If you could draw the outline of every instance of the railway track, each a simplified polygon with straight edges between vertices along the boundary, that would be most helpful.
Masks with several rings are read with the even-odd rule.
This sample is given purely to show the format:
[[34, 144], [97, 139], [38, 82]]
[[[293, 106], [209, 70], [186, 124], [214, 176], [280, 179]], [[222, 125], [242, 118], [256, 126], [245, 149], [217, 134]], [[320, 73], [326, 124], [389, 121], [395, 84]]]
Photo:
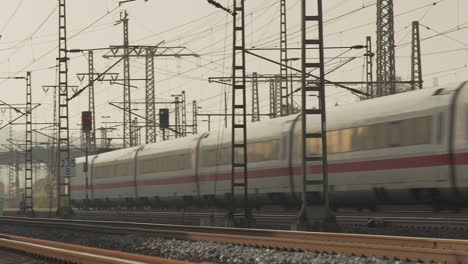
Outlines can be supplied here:
[[[389, 223], [402, 224], [406, 224], [449, 225], [464, 226], [468, 227], [468, 212], [458, 213], [435, 213], [431, 211], [399, 211], [377, 212], [367, 212], [345, 211], [336, 213], [338, 223], [348, 224], [347, 223], [365, 224], [372, 220], [382, 220]], [[202, 212], [162, 211], [133, 211], [129, 210], [123, 211], [89, 211], [75, 210], [75, 219], [90, 220], [101, 219], [109, 221], [119, 221], [161, 223], [193, 224], [200, 225], [200, 219], [207, 219], [212, 218], [222, 221], [226, 215], [221, 212]], [[287, 226], [296, 221], [296, 214], [292, 213], [274, 213], [268, 213], [254, 214], [254, 218], [260, 225], [265, 226], [272, 222]], [[36, 214], [40, 217], [49, 218], [49, 211], [36, 210]], [[19, 209], [7, 209], [5, 211], [7, 216], [15, 216]]]
[[35, 256], [41, 260], [46, 259], [51, 261], [51, 263], [82, 263], [105, 264], [141, 264], [145, 263], [152, 264], [190, 264], [186, 262], [146, 256], [126, 253], [115, 251], [94, 248], [56, 242], [38, 239], [15, 236], [4, 234], [0, 234], [0, 248], [4, 250], [18, 252]]
[[[337, 214], [337, 222], [341, 225], [359, 225], [364, 226], [376, 224], [390, 224], [395, 226], [424, 227], [459, 228], [468, 229], [468, 214], [453, 214], [448, 213], [442, 214], [437, 214], [430, 212], [409, 212], [367, 213], [362, 213], [358, 214], [349, 212]], [[225, 216], [223, 213], [202, 213], [192, 212], [188, 213], [174, 212], [155, 212], [133, 211], [78, 211], [75, 217], [88, 220], [101, 219], [115, 221], [145, 222], [156, 223], [175, 223], [185, 225], [208, 225], [199, 219], [216, 219], [218, 223], [222, 223]], [[296, 215], [290, 214], [258, 214], [253, 216], [257, 222], [257, 226], [261, 228], [271, 228], [290, 229], [291, 225], [296, 219]]]
[[23, 225], [47, 228], [61, 228], [70, 230], [100, 233], [125, 234], [151, 234], [165, 238], [196, 241], [209, 241], [255, 247], [282, 249], [296, 251], [305, 251], [329, 253], [338, 253], [351, 255], [383, 257], [391, 259], [412, 260], [410, 261], [457, 263], [468, 263], [468, 240], [460, 240], [402, 237], [346, 234], [266, 230], [260, 229], [244, 229], [209, 227], [169, 225], [119, 222], [49, 219], [38, 219], [7, 217], [0, 217], [0, 223], [5, 224]]

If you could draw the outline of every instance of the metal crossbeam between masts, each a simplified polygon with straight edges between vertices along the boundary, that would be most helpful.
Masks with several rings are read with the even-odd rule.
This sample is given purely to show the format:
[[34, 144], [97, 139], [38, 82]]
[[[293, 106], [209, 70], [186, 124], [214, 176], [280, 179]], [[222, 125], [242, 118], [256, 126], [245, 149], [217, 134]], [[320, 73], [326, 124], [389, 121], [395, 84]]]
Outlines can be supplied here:
[[[301, 113], [302, 147], [302, 206], [298, 218], [298, 224], [300, 229], [310, 229], [312, 225], [324, 223], [330, 217], [328, 193], [328, 170], [327, 147], [326, 105], [325, 100], [325, 79], [324, 56], [322, 0], [302, 0], [301, 4], [302, 18], [302, 25], [301, 29], [302, 33], [302, 76], [301, 103], [302, 109]], [[309, 193], [316, 190], [321, 191], [322, 195], [319, 201], [314, 201], [309, 197]], [[313, 70], [319, 70], [318, 78], [309, 82], [307, 73]], [[315, 172], [315, 176], [312, 176], [310, 171], [311, 163], [316, 164], [320, 164], [321, 171]], [[311, 131], [308, 127], [309, 122], [316, 122], [320, 124], [318, 131]], [[309, 36], [310, 32], [306, 29], [312, 26], [318, 30], [313, 37]], [[313, 149], [313, 146], [317, 146], [318, 151]], [[318, 49], [307, 49], [311, 47], [315, 47]], [[316, 3], [315, 7], [312, 3]]]
[[103, 58], [120, 58], [124, 56], [130, 58], [145, 58], [146, 62], [145, 73], [146, 71], [146, 91], [145, 89], [146, 97], [146, 127], [146, 143], [151, 143], [156, 142], [156, 121], [155, 98], [155, 86], [154, 63], [154, 57], [173, 57], [177, 58], [186, 57], [198, 57], [198, 55], [192, 52], [185, 47], [165, 47], [160, 45], [165, 42], [160, 42], [159, 44], [154, 46], [140, 45], [130, 45], [129, 48], [131, 48], [127, 56], [125, 55], [123, 46], [110, 46], [110, 54], [104, 55]]

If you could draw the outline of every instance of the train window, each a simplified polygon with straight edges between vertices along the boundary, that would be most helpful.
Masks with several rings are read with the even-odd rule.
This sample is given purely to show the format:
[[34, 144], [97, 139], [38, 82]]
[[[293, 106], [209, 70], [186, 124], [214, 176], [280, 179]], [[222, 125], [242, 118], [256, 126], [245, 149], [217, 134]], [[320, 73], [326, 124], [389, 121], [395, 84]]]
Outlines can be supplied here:
[[[321, 153], [322, 151], [322, 147], [321, 140], [319, 139], [314, 138], [310, 138], [308, 139], [307, 140], [307, 151], [309, 156], [317, 155]], [[302, 147], [299, 145], [298, 152], [299, 150], [299, 156], [303, 155], [301, 153], [301, 151]]]
[[[437, 142], [438, 144], [442, 144], [443, 139], [444, 125], [444, 116], [443, 112], [440, 112], [438, 118], [437, 138]], [[465, 133], [465, 135], [468, 135], [468, 133]], [[468, 112], [466, 113], [467, 115], [468, 113]], [[468, 127], [467, 130], [468, 132]], [[468, 125], [468, 122], [467, 123]]]
[[269, 141], [253, 143], [248, 144], [247, 148], [248, 156], [248, 162], [258, 162], [272, 160], [278, 160], [279, 158], [279, 140], [271, 140], [273, 141]]
[[[328, 139], [328, 152], [332, 154], [335, 153], [341, 153], [393, 147], [416, 145], [425, 144], [429, 144], [431, 140], [431, 135], [432, 117], [421, 117], [416, 118], [392, 122], [352, 128], [348, 128], [340, 130], [330, 131], [327, 133]], [[316, 139], [309, 139], [308, 144], [309, 155], [322, 153], [320, 152], [321, 141]]]
[[388, 141], [388, 146], [391, 147], [397, 147], [401, 145], [401, 141], [402, 135], [401, 130], [402, 126], [400, 121], [395, 121], [397, 122], [392, 122], [388, 123], [388, 130], [389, 134]]
[[176, 155], [158, 157], [144, 160], [140, 161], [139, 172], [140, 174], [157, 173], [168, 172], [173, 171], [186, 170], [191, 169], [191, 159], [190, 154], [180, 154]]
[[468, 117], [468, 108], [468, 104], [463, 105], [465, 106], [465, 113], [464, 111], [465, 116], [466, 116], [465, 119], [461, 119], [464, 120], [461, 122], [465, 122], [465, 131], [467, 131], [463, 134], [465, 134], [465, 140], [467, 140], [468, 142], [468, 118], [467, 119], [466, 117]]
[[218, 166], [230, 164], [231, 162], [231, 148], [229, 147], [221, 147], [223, 148], [219, 148], [204, 150], [201, 154], [201, 165], [204, 167]]

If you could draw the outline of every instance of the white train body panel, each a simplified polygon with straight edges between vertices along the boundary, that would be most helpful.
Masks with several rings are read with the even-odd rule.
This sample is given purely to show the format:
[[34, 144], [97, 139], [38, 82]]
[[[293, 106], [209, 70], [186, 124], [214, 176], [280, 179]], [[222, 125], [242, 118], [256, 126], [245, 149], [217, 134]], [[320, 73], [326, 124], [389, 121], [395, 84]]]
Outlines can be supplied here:
[[[440, 200], [456, 200], [462, 197], [468, 198], [468, 89], [466, 83], [437, 89], [426, 89], [374, 99], [328, 109], [329, 184], [333, 203], [345, 205], [349, 204], [408, 203], [432, 202]], [[227, 201], [231, 193], [231, 129], [221, 129], [220, 131], [106, 153], [91, 157], [88, 193], [91, 200], [120, 200], [187, 205], [199, 202], [205, 204]], [[248, 125], [248, 157], [249, 193], [253, 198], [249, 200], [256, 205], [294, 202], [301, 192], [302, 176], [300, 165], [300, 126], [299, 117], [295, 115]], [[72, 179], [72, 199], [77, 202], [86, 198], [85, 174], [79, 170], [78, 176]], [[308, 119], [308, 131], [318, 132], [319, 119]], [[309, 141], [309, 149], [316, 152], [321, 148], [317, 142]], [[319, 178], [319, 165], [312, 165], [311, 172]], [[312, 197], [321, 190], [310, 188]], [[78, 164], [85, 162], [81, 157]]]

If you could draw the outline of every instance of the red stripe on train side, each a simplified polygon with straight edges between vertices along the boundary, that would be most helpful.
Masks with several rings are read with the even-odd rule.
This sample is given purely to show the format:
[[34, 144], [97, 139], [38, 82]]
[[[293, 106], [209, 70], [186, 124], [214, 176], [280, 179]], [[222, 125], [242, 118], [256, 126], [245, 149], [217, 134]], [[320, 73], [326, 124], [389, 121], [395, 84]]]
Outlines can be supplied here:
[[[363, 172], [400, 169], [419, 168], [445, 166], [449, 165], [449, 154], [426, 156], [403, 158], [355, 162], [345, 163], [329, 164], [329, 173], [340, 173]], [[160, 185], [167, 185], [193, 183], [197, 181], [195, 176], [184, 176], [181, 177], [141, 180], [137, 182], [137, 186]], [[250, 179], [286, 176], [289, 176], [289, 168], [272, 168], [274, 169], [256, 170], [249, 171], [248, 175]], [[135, 186], [133, 181], [109, 183], [101, 183], [93, 185], [93, 189], [127, 188]], [[202, 182], [231, 180], [231, 173], [201, 175], [198, 179]], [[460, 153], [455, 155], [455, 165], [468, 165], [468, 153]], [[311, 169], [315, 172], [321, 171], [321, 165], [313, 165]], [[85, 186], [81, 185], [79, 186], [73, 186], [73, 190], [84, 190]], [[294, 174], [300, 174], [301, 168], [294, 168]], [[237, 173], [235, 177], [239, 178], [243, 177], [243, 173]]]

